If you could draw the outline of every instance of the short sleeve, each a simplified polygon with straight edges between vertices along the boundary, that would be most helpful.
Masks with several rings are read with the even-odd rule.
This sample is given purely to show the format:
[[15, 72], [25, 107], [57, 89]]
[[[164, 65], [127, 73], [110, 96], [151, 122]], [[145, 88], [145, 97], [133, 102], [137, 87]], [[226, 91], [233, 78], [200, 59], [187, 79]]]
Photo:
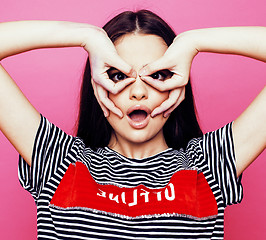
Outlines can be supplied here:
[[19, 158], [19, 166], [18, 170], [19, 180], [21, 184], [25, 189], [31, 193], [35, 200], [38, 198], [42, 190], [45, 185], [57, 170], [62, 163], [64, 162], [69, 151], [74, 142], [75, 138], [67, 134], [53, 124], [48, 121], [45, 117], [41, 116], [41, 120], [35, 139], [32, 156], [32, 164], [31, 168], [21, 156]]
[[215, 179], [218, 184], [223, 196], [225, 206], [241, 202], [243, 195], [243, 190], [241, 182], [241, 177], [237, 178], [235, 159], [234, 146], [232, 130], [232, 122], [222, 128], [212, 132], [207, 133], [203, 137], [203, 150], [205, 159], [208, 161], [208, 165]]

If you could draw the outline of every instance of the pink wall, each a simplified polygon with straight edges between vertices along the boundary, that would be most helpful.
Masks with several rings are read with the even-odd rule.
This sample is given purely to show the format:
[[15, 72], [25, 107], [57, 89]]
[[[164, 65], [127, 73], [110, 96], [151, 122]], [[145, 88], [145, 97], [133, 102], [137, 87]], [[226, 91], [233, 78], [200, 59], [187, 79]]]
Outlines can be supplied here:
[[[243, 25], [266, 25], [265, 0], [252, 1], [248, 0], [225, 0], [221, 1], [205, 0], [152, 0], [148, 1], [104, 0], [91, 1], [87, 0], [38, 0], [25, 0], [21, 1], [9, 0], [1, 0], [0, 15], [0, 22], [5, 21], [39, 19], [60, 20], [87, 22], [101, 26], [111, 17], [123, 10], [144, 8], [148, 8], [158, 13], [172, 25], [177, 32], [195, 28]], [[86, 55], [82, 49], [59, 49], [35, 51], [6, 59], [3, 64], [36, 108], [50, 120], [69, 133], [73, 133], [73, 125], [75, 120], [79, 85]], [[236, 118], [265, 85], [266, 68], [264, 63], [236, 56], [227, 56], [212, 54], [201, 54], [195, 59], [192, 70], [192, 75], [199, 114], [204, 131], [212, 130], [220, 127]], [[0, 132], [0, 238], [12, 240], [31, 240], [36, 239], [36, 211], [34, 202], [30, 195], [20, 187], [17, 176], [17, 161], [18, 155]], [[266, 239], [265, 223], [266, 207], [266, 184], [264, 174], [266, 167], [266, 153], [264, 152], [246, 171], [243, 178], [244, 190], [244, 200], [240, 205], [229, 207], [226, 212], [225, 221], [225, 240], [237, 239], [246, 240], [252, 240]]]

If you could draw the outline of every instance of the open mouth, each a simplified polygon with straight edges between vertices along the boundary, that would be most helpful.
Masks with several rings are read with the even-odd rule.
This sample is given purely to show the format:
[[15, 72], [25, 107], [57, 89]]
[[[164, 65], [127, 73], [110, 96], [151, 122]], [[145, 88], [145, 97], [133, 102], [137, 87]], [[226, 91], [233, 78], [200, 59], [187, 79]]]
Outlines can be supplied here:
[[148, 114], [145, 110], [135, 110], [133, 111], [128, 115], [131, 120], [135, 122], [141, 122], [145, 120]]
[[151, 110], [147, 107], [143, 105], [136, 105], [129, 108], [127, 114], [127, 118], [129, 123], [133, 128], [140, 129], [146, 127], [148, 124], [149, 123]]

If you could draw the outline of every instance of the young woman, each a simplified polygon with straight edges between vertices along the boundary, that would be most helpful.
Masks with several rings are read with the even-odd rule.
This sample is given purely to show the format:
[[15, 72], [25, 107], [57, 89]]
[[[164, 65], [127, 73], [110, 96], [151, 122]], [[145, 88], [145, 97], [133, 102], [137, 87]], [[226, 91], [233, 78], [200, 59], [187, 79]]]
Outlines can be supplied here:
[[243, 114], [233, 122], [216, 131], [202, 135], [195, 114], [189, 77], [190, 67], [194, 57], [200, 52], [211, 52], [237, 54], [266, 61], [266, 29], [262, 27], [247, 27], [204, 29], [185, 32], [177, 36], [163, 20], [149, 11], [125, 12], [117, 16], [105, 25], [103, 30], [90, 25], [77, 23], [32, 21], [0, 23], [0, 59], [22, 52], [39, 48], [81, 46], [88, 52], [89, 56], [85, 71], [81, 94], [80, 112], [77, 137], [69, 136], [38, 113], [23, 95], [5, 70], [1, 66], [0, 77], [0, 128], [21, 155], [19, 166], [19, 175], [22, 186], [31, 193], [36, 202], [38, 214], [38, 239], [223, 239], [223, 227], [224, 209], [228, 205], [240, 202], [242, 198], [241, 174], [256, 157], [265, 149], [266, 129], [264, 121], [266, 114], [265, 110], [266, 92], [265, 87]]

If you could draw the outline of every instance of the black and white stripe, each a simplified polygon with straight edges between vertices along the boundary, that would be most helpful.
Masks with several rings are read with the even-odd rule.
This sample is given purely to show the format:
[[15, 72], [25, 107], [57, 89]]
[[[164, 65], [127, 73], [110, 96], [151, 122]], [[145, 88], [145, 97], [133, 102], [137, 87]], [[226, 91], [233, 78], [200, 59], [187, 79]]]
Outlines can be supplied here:
[[[186, 150], [178, 150], [168, 149], [154, 156], [139, 160], [127, 158], [106, 147], [95, 152], [85, 147], [81, 140], [68, 135], [42, 117], [34, 146], [32, 168], [20, 157], [19, 166], [19, 178], [23, 187], [31, 193], [35, 200], [37, 208], [38, 239], [223, 239], [224, 208], [228, 205], [242, 201], [242, 188], [240, 180], [236, 178], [236, 171], [234, 161], [234, 153], [232, 135], [232, 127], [230, 123], [219, 130], [205, 134], [203, 138], [193, 139], [189, 142]], [[147, 218], [128, 219], [79, 208], [67, 209], [62, 209], [50, 206], [50, 202], [59, 184], [70, 164], [80, 161], [86, 165], [95, 181], [100, 184], [110, 184], [122, 187], [135, 187], [142, 184], [150, 188], [160, 188], [165, 187], [174, 173], [181, 170], [196, 169], [203, 173], [215, 197], [218, 207], [218, 214], [215, 218], [195, 219], [182, 216], [162, 216]]]

